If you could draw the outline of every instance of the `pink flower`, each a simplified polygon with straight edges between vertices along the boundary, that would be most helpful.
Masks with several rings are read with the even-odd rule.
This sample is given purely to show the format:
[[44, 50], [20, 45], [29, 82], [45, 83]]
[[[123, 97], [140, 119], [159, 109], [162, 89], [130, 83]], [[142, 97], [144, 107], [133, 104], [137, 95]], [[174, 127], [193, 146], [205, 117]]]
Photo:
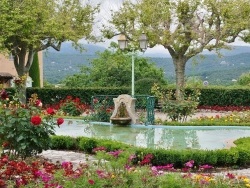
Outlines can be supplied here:
[[59, 127], [62, 123], [63, 125], [64, 119], [62, 118], [58, 118], [57, 120], [57, 124]]
[[37, 107], [42, 107], [42, 103], [41, 100], [37, 100], [36, 99], [35, 104]]
[[50, 115], [54, 115], [55, 113], [54, 109], [53, 108], [49, 108], [45, 111]]
[[117, 158], [122, 151], [123, 150], [116, 150], [118, 151], [112, 151], [108, 153], [116, 158]]
[[192, 168], [194, 164], [194, 160], [192, 160], [188, 161], [186, 164], [185, 162], [185, 167], [187, 167]]
[[34, 125], [39, 125], [40, 124], [42, 120], [40, 116], [36, 115], [36, 116], [31, 117], [31, 123]]
[[210, 169], [214, 167], [213, 166], [206, 164], [205, 165], [201, 165], [198, 167], [202, 170], [206, 169]]
[[173, 164], [166, 164], [168, 165], [160, 166], [156, 166], [154, 167], [158, 169], [156, 170], [173, 170], [174, 168], [173, 169]]

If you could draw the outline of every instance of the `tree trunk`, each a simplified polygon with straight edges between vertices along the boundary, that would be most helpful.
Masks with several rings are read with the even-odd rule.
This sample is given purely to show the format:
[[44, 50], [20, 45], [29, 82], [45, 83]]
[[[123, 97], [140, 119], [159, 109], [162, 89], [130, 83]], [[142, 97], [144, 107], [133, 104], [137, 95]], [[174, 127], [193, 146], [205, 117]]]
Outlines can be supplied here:
[[32, 50], [28, 50], [25, 46], [19, 50], [18, 49], [18, 53], [14, 54], [13, 53], [14, 59], [14, 63], [19, 79], [23, 80], [23, 83], [19, 85], [19, 86], [17, 89], [17, 94], [20, 102], [24, 104], [26, 104], [26, 84], [28, 73], [33, 61], [34, 53], [36, 53]]
[[184, 100], [184, 93], [185, 79], [184, 81], [185, 75], [185, 67], [187, 60], [183, 57], [181, 58], [173, 58], [173, 63], [175, 68], [176, 80], [176, 100], [181, 101], [179, 100]]
[[35, 52], [36, 51], [30, 50], [28, 52], [28, 49], [24, 47], [16, 54], [13, 54], [14, 58], [14, 63], [18, 76], [21, 77], [28, 73], [33, 61], [34, 56]]

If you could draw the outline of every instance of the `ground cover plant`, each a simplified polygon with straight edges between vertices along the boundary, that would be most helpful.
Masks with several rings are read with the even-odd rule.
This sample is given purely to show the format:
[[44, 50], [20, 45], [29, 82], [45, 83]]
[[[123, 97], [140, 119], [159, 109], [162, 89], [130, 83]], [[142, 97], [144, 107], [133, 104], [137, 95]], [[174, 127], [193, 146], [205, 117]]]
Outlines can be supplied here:
[[25, 161], [21, 160], [10, 160], [7, 155], [0, 158], [1, 173], [0, 176], [0, 187], [43, 187], [50, 188], [92, 187], [145, 187], [149, 188], [158, 187], [164, 187], [168, 188], [177, 187], [195, 187], [199, 188], [208, 187], [250, 187], [250, 181], [249, 177], [237, 175], [232, 173], [227, 173], [223, 176], [217, 174], [209, 173], [213, 166], [206, 164], [199, 166], [197, 173], [190, 173], [194, 166], [195, 161], [192, 160], [188, 161], [184, 164], [182, 169], [175, 169], [174, 164], [169, 164], [158, 166], [152, 165], [151, 160], [155, 157], [151, 154], [144, 155], [140, 163], [134, 164], [133, 161], [135, 157], [134, 155], [122, 150], [106, 151], [105, 146], [92, 149], [96, 154], [97, 161], [82, 163], [75, 167], [69, 160], [54, 164], [43, 158], [31, 158]]
[[[208, 163], [201, 163], [191, 158], [179, 166], [171, 163], [155, 164], [157, 156], [154, 152], [150, 153], [134, 153], [129, 149], [119, 149], [118, 144], [114, 147], [107, 148], [101, 145], [95, 148], [95, 142], [90, 140], [79, 142], [84, 149], [82, 151], [94, 154], [97, 160], [96, 162], [89, 162], [75, 166], [69, 161], [53, 164], [49, 160], [36, 156], [42, 151], [52, 147], [53, 143], [49, 136], [54, 134], [52, 125], [56, 125], [60, 126], [63, 122], [63, 118], [57, 118], [55, 122], [53, 116], [57, 114], [56, 110], [50, 107], [45, 109], [41, 109], [42, 103], [35, 94], [29, 101], [27, 105], [23, 105], [18, 102], [18, 97], [10, 96], [5, 90], [1, 90], [1, 106], [0, 111], [3, 115], [0, 120], [2, 134], [1, 136], [3, 151], [4, 152], [0, 160], [0, 187], [55, 187], [59, 188], [66, 187], [172, 187], [243, 187], [250, 187], [250, 182], [249, 177], [239, 175], [231, 173], [226, 173], [225, 176], [219, 176], [214, 173], [216, 167]], [[250, 148], [244, 141], [239, 140], [242, 150]], [[247, 119], [248, 115], [247, 112], [238, 112], [243, 118]], [[73, 150], [74, 141], [65, 143], [69, 148], [70, 143]], [[16, 125], [23, 125], [18, 130]], [[244, 157], [246, 153], [242, 152], [240, 155]], [[43, 130], [47, 131], [42, 135]]]

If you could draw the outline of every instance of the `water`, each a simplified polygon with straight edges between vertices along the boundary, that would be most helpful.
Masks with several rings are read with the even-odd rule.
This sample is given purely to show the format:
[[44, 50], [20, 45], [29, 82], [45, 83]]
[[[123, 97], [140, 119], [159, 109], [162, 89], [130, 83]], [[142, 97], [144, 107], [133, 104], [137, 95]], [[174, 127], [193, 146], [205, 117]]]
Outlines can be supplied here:
[[242, 137], [250, 137], [250, 127], [222, 126], [210, 126], [206, 127], [202, 126], [165, 126], [153, 125], [149, 126], [139, 125], [133, 125], [126, 127], [117, 126], [111, 125], [107, 123], [99, 124], [97, 123], [89, 124], [80, 120], [65, 120], [65, 122], [59, 127], [61, 128], [56, 128], [56, 135], [65, 135], [77, 137], [78, 136], [92, 137], [115, 140], [137, 146], [150, 148], [181, 149], [209, 149], [207, 150], [227, 148], [232, 144], [232, 141]]

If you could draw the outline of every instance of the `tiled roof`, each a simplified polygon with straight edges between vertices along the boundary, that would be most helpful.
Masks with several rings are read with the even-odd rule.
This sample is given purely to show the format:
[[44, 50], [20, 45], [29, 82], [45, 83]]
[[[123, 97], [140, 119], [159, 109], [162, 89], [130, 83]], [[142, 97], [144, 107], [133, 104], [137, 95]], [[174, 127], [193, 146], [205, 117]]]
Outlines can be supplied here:
[[9, 73], [5, 72], [0, 72], [0, 77], [11, 78], [15, 77]]

